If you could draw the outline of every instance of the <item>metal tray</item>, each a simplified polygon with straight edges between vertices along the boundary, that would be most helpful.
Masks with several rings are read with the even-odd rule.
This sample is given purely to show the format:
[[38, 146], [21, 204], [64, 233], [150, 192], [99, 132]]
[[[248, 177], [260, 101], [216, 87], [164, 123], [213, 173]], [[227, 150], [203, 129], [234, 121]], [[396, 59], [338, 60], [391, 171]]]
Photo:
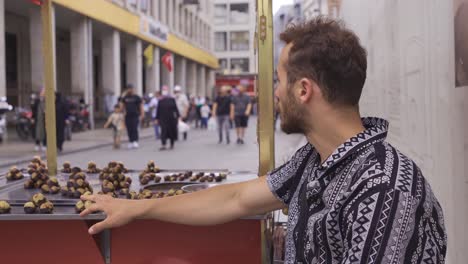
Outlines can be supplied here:
[[[16, 206], [23, 205], [31, 199], [34, 194], [41, 192], [41, 189], [24, 189], [24, 183], [30, 176], [26, 173], [24, 178], [20, 180], [4, 182], [0, 178], [0, 200], [7, 200], [11, 205]], [[132, 170], [124, 174], [132, 178], [132, 183], [129, 190], [138, 192], [143, 189], [150, 189], [156, 191], [167, 191], [171, 189], [180, 189], [186, 185], [196, 184], [200, 182], [183, 181], [171, 182], [165, 182], [162, 178], [162, 182], [158, 183], [151, 182], [146, 185], [141, 185], [139, 181], [139, 175], [142, 171]], [[80, 198], [74, 198], [62, 196], [60, 192], [59, 194], [44, 194], [45, 197], [55, 205], [65, 205], [74, 206], [79, 199]], [[93, 173], [86, 173], [86, 179], [97, 194], [101, 189], [101, 182], [99, 179], [99, 174]], [[65, 186], [69, 178], [70, 173], [61, 173], [60, 171], [56, 177], [58, 180], [60, 186]], [[185, 172], [190, 170], [161, 170], [157, 175], [163, 178], [164, 176]], [[219, 173], [230, 173], [226, 170], [191, 170], [195, 174], [201, 172], [205, 172], [205, 175], [212, 173], [219, 175]], [[119, 198], [125, 198], [125, 195], [118, 195]]]

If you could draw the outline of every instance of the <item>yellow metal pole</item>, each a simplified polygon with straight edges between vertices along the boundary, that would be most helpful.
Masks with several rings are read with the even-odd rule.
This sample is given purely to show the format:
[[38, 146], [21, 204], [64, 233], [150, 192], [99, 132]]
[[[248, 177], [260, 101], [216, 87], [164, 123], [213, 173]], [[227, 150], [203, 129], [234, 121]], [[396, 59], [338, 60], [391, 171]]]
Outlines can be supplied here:
[[57, 157], [56, 134], [55, 96], [54, 67], [54, 48], [53, 33], [55, 29], [53, 27], [53, 11], [52, 0], [45, 0], [42, 5], [41, 9], [43, 37], [42, 41], [43, 45], [44, 67], [45, 92], [46, 112], [45, 114], [47, 143], [47, 162], [49, 174], [51, 176], [55, 176], [57, 172]]
[[258, 38], [257, 42], [258, 48], [258, 115], [258, 126], [259, 154], [260, 158], [259, 171], [260, 176], [264, 175], [269, 171], [273, 169], [275, 164], [274, 149], [274, 113], [273, 80], [273, 32], [272, 9], [272, 0], [257, 0], [257, 19], [258, 30], [257, 34]]
[[[259, 145], [259, 176], [262, 176], [275, 167], [274, 146], [274, 107], [273, 84], [273, 27], [272, 0], [257, 0], [257, 35], [256, 46], [258, 49], [258, 78], [257, 82], [258, 100], [258, 119], [257, 134]], [[262, 263], [266, 264], [270, 262], [269, 249], [272, 239], [272, 233], [269, 231], [268, 224], [271, 220], [263, 220], [261, 224], [262, 256]]]

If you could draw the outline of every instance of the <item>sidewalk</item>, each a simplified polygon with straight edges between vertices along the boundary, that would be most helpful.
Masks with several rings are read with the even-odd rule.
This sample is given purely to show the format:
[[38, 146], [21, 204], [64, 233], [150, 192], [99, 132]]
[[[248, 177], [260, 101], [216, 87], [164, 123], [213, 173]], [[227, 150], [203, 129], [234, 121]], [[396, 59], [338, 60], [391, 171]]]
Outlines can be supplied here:
[[[61, 156], [73, 153], [109, 146], [113, 144], [112, 131], [109, 129], [97, 129], [78, 133], [74, 133], [72, 136], [72, 141], [65, 141], [64, 144], [62, 153], [58, 153], [58, 156]], [[11, 166], [15, 164], [22, 163], [30, 160], [35, 155], [40, 155], [45, 158], [45, 152], [34, 152], [34, 143], [32, 140], [26, 141], [20, 141], [17, 139], [11, 138], [6, 142], [0, 145], [0, 168]], [[152, 128], [140, 129], [140, 137], [143, 139], [152, 137], [154, 132]], [[125, 133], [122, 138], [123, 142], [127, 142], [127, 137]]]

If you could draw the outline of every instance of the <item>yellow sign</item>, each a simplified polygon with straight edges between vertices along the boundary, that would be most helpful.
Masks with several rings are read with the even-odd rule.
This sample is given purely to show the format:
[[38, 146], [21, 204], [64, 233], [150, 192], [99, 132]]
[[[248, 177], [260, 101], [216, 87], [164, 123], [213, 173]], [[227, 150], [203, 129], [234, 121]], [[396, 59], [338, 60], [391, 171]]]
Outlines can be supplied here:
[[147, 67], [151, 67], [153, 65], [154, 55], [154, 47], [151, 43], [144, 51], [144, 56], [146, 59], [146, 63]]
[[[67, 0], [53, 0], [54, 3], [79, 13], [90, 18], [101, 22], [118, 30], [129, 34], [154, 45], [177, 54], [186, 58], [214, 69], [219, 67], [217, 57], [210, 53], [193, 45], [193, 44], [170, 33], [167, 34], [167, 42], [158, 41], [154, 38], [142, 33], [142, 25], [140, 16], [133, 13], [121, 7], [106, 0], [81, 0], [77, 1]], [[148, 29], [150, 29], [150, 23], [148, 23]]]

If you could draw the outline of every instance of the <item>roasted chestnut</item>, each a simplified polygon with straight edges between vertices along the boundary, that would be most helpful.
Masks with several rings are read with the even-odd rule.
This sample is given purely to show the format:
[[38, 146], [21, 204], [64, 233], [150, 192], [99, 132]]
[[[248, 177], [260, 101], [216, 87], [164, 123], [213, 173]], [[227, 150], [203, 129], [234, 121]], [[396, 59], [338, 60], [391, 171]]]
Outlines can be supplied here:
[[36, 207], [34, 203], [32, 202], [28, 202], [24, 204], [24, 212], [27, 214], [32, 214], [36, 212]]
[[42, 194], [43, 193], [45, 194], [50, 193], [50, 188], [47, 184], [43, 184], [41, 187]]
[[75, 207], [75, 211], [78, 213], [80, 213], [85, 210], [85, 206], [83, 201], [79, 200], [76, 204]]
[[34, 182], [30, 179], [29, 179], [25, 181], [24, 186], [25, 189], [30, 189], [34, 188]]
[[39, 206], [39, 212], [42, 214], [49, 214], [53, 213], [54, 207], [54, 205], [50, 202], [48, 201]]
[[138, 199], [138, 193], [137, 193], [134, 191], [129, 191], [131, 192], [127, 193], [126, 197], [128, 198], [126, 199], [131, 199], [133, 200]]
[[50, 193], [52, 194], [56, 194], [60, 192], [60, 187], [56, 186], [52, 186], [51, 188], [50, 186]]
[[0, 201], [0, 214], [6, 214], [10, 213], [11, 209], [11, 207], [9, 203], [5, 201]]

